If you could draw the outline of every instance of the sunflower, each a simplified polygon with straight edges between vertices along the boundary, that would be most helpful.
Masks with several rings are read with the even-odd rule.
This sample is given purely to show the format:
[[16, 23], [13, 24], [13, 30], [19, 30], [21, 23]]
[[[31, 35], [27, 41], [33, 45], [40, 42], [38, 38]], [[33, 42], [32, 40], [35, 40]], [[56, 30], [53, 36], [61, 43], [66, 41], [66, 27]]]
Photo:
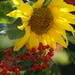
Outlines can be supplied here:
[[28, 4], [23, 3], [23, 1], [21, 0], [13, 0], [14, 3], [18, 5], [17, 8], [17, 10], [15, 10], [7, 14], [7, 16], [18, 18], [19, 16], [22, 19], [23, 23], [23, 25], [17, 27], [22, 30], [25, 29], [26, 33], [24, 36], [16, 40], [14, 47], [14, 51], [17, 51], [25, 45], [27, 49], [31, 49], [33, 47], [37, 48], [40, 42], [41, 42], [45, 45], [47, 45], [47, 44], [51, 46], [54, 50], [56, 47], [56, 45], [57, 43], [61, 45], [66, 48], [67, 48], [68, 44], [68, 41], [65, 30], [71, 31], [73, 35], [74, 33], [75, 32], [73, 28], [70, 24], [75, 24], [75, 16], [69, 12], [75, 11], [75, 7], [72, 5], [66, 3], [62, 0], [53, 0], [45, 7], [43, 7], [43, 5], [45, 1], [46, 0], [37, 0], [37, 2], [35, 2], [32, 6]]

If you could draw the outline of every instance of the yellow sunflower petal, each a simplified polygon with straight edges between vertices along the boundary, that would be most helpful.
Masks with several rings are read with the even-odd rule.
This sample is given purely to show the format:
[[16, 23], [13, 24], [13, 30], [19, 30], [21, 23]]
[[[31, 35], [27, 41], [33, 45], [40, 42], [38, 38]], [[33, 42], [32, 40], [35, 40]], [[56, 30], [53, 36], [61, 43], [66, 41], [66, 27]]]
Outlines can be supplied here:
[[61, 18], [66, 18], [64, 19], [68, 20], [69, 23], [74, 24], [75, 24], [75, 15], [74, 15], [70, 13], [63, 13], [59, 12], [62, 14], [58, 15], [60, 19]]
[[70, 12], [75, 11], [75, 6], [74, 6], [70, 4], [65, 3], [67, 2], [64, 2], [60, 1], [62, 2], [54, 0], [48, 5], [48, 8], [53, 9], [55, 7], [59, 8], [60, 10], [66, 12]]
[[61, 32], [60, 33], [65, 39], [66, 41], [67, 46], [68, 44], [68, 40], [65, 30], [59, 30], [61, 29], [57, 30]]
[[30, 46], [30, 49], [33, 47], [37, 48], [39, 45], [39, 41], [35, 33], [33, 31], [30, 36], [29, 42]]
[[22, 5], [17, 7], [20, 11], [22, 11], [25, 16], [27, 17], [31, 16], [33, 12], [33, 8], [29, 5], [27, 4]]
[[25, 45], [30, 35], [30, 28], [29, 25], [26, 29], [26, 34], [21, 38], [17, 39], [15, 44], [14, 47], [14, 51], [18, 51], [19, 49]]
[[67, 46], [68, 44], [68, 38], [67, 38], [65, 30], [60, 28], [54, 27], [55, 28], [58, 33], [59, 31], [59, 34], [65, 39]]
[[56, 41], [56, 42], [65, 47], [67, 47], [67, 45], [64, 40], [59, 33], [59, 32], [52, 28], [49, 32], [49, 33]]
[[47, 44], [50, 45], [50, 39], [48, 35], [47, 34], [43, 34], [42, 36], [44, 41], [45, 41], [47, 46]]
[[64, 29], [69, 31], [74, 32], [74, 31], [73, 27], [69, 24], [63, 19], [64, 20], [58, 19], [54, 22], [57, 22], [55, 23], [58, 28]]
[[68, 44], [68, 38], [67, 38], [65, 30], [60, 30], [61, 35], [65, 38], [66, 42], [67, 46]]
[[50, 40], [50, 47], [54, 49], [56, 49], [56, 42], [53, 37], [51, 37], [49, 33], [46, 34], [49, 36]]
[[63, 2], [65, 0], [52, 0], [55, 2], [55, 1], [58, 2], [56, 1], [60, 2]]
[[22, 30], [28, 25], [28, 21], [26, 21], [23, 25], [19, 26], [17, 27]]
[[[61, 18], [59, 17], [67, 19], [69, 23], [75, 24], [75, 20], [73, 19], [75, 19], [75, 15], [74, 15], [70, 13], [60, 11], [59, 9], [55, 7], [56, 8], [51, 9], [52, 13], [52, 15], [56, 18]], [[61, 14], [60, 15], [60, 13], [61, 13]]]
[[45, 0], [39, 0], [33, 5], [37, 8], [43, 7], [42, 6]]
[[23, 5], [24, 4], [22, 0], [12, 0], [14, 4]]
[[[72, 14], [71, 13], [65, 13], [65, 12], [62, 12], [58, 10], [58, 8], [54, 8], [52, 11], [53, 11], [52, 13], [54, 17], [54, 20], [58, 20], [60, 23], [64, 24], [62, 22], [65, 22], [65, 23], [71, 23], [71, 24], [75, 24], [75, 15]], [[60, 13], [62, 13], [60, 14]], [[61, 20], [59, 21], [59, 20]], [[61, 21], [61, 22], [60, 22]]]
[[6, 15], [7, 16], [18, 18], [19, 17], [24, 17], [24, 16], [20, 10], [15, 10], [11, 12]]

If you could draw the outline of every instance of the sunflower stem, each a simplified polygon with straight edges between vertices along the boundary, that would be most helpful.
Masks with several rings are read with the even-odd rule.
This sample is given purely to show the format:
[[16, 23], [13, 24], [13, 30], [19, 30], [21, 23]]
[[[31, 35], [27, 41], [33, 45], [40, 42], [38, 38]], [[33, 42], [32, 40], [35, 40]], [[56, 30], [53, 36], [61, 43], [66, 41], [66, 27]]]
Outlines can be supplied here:
[[42, 7], [47, 7], [50, 3], [52, 0], [45, 0], [45, 2]]

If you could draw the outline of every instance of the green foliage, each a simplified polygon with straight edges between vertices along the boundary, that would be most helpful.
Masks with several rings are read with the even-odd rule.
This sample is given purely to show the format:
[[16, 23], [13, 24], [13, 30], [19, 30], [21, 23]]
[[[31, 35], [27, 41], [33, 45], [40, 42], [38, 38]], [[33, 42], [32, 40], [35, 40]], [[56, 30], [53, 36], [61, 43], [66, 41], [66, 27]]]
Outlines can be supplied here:
[[20, 55], [24, 55], [24, 53], [25, 53], [27, 49], [24, 47], [22, 47], [18, 52], [17, 50], [17, 54]]
[[22, 23], [21, 19], [17, 19], [13, 24], [0, 24], [0, 28], [1, 26], [0, 31], [0, 35], [8, 35], [9, 38], [13, 40], [14, 39], [20, 38], [21, 37], [25, 34], [25, 30], [21, 30], [16, 27], [23, 24]]
[[44, 2], [43, 7], [47, 7], [50, 3], [52, 0], [45, 0], [45, 4]]
[[54, 75], [59, 75], [59, 69], [58, 65], [54, 64], [52, 64], [51, 69], [51, 74]]
[[16, 19], [6, 16], [6, 14], [15, 9], [16, 5], [14, 5], [12, 1], [3, 1], [1, 2], [0, 3], [0, 23], [8, 23], [9, 24], [14, 22], [15, 20]]
[[75, 36], [68, 36], [68, 39], [71, 43], [75, 44]]
[[51, 71], [50, 66], [45, 69], [44, 70], [44, 71], [46, 75], [50, 75]]
[[[14, 5], [12, 1], [4, 1], [0, 2], [0, 24], [1, 22], [0, 27], [0, 35], [8, 35], [10, 39], [16, 39], [21, 37], [25, 34], [25, 30], [20, 30], [16, 27], [19, 25], [22, 25], [22, 21], [18, 19], [17, 21], [15, 18], [14, 18], [6, 16], [6, 14], [12, 11], [12, 10], [16, 9], [16, 5], [15, 4]], [[15, 32], [16, 32], [16, 33], [15, 34]]]
[[75, 58], [75, 52], [71, 51], [70, 52], [73, 58]]
[[[32, 73], [34, 72], [30, 71], [27, 71], [22, 75], [34, 75]], [[39, 75], [40, 75], [40, 74], [39, 73]]]
[[2, 61], [4, 56], [4, 52], [2, 50], [0, 53], [0, 63]]

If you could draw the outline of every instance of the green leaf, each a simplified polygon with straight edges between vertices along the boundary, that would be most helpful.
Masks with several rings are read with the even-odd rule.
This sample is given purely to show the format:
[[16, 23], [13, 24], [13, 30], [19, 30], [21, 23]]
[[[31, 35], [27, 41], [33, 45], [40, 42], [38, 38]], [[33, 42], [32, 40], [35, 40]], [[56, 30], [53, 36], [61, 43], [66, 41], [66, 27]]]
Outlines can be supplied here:
[[45, 71], [37, 71], [33, 74], [36, 75], [46, 75]]
[[8, 32], [6, 32], [10, 39], [16, 39], [20, 38], [25, 34], [25, 30], [22, 30], [24, 31], [17, 29], [19, 28], [14, 28], [12, 29], [6, 31]]
[[23, 30], [18, 29], [17, 25], [18, 26], [23, 24], [22, 23], [21, 19], [17, 19], [13, 24], [7, 25], [8, 30], [7, 28], [6, 33], [8, 35], [10, 39], [17, 39], [23, 37], [25, 33], [25, 29]]
[[[23, 74], [26, 75], [32, 75], [33, 72], [31, 71], [27, 71]], [[39, 73], [39, 75], [40, 75], [40, 74]]]
[[24, 60], [25, 65], [30, 66], [34, 65], [33, 64], [32, 60]]
[[57, 68], [54, 69], [54, 74], [52, 75], [59, 75], [59, 69]]
[[59, 69], [57, 65], [53, 64], [51, 67], [51, 74], [55, 75], [59, 75]]
[[75, 52], [70, 51], [71, 54], [74, 59], [75, 57]]
[[[3, 34], [4, 35], [8, 35], [9, 38], [13, 40], [13, 39], [17, 39], [23, 37], [25, 33], [25, 29], [23, 30], [18, 29], [17, 25], [18, 26], [23, 24], [22, 23], [21, 19], [17, 19], [13, 24], [0, 24], [0, 28], [1, 26], [0, 31], [1, 36]], [[3, 26], [2, 27], [2, 25], [3, 25]]]
[[73, 57], [71, 56], [69, 56], [69, 62], [72, 62], [73, 61]]
[[0, 53], [0, 61], [2, 61], [4, 56], [4, 52], [2, 50]]
[[73, 63], [75, 67], [75, 59], [73, 62]]
[[25, 53], [27, 49], [24, 48], [26, 47], [22, 47], [17, 53], [19, 55], [24, 55], [24, 53]]
[[13, 18], [6, 16], [6, 14], [2, 11], [0, 11], [0, 23], [8, 23], [8, 24], [12, 23], [17, 19]]
[[[23, 65], [22, 69], [19, 71], [28, 70], [30, 67], [26, 65], [25, 66]], [[21, 63], [22, 63], [22, 62], [21, 61]]]
[[24, 3], [28, 2], [26, 1], [28, 0], [23, 0]]
[[10, 17], [6, 16], [6, 14], [10, 12], [15, 9], [16, 9], [16, 5], [14, 5], [12, 1], [4, 1], [0, 2], [0, 23], [8, 23], [8, 24], [12, 23], [17, 19]]
[[45, 70], [46, 75], [50, 75], [51, 71], [50, 72], [50, 67], [47, 67]]
[[68, 36], [68, 40], [73, 44], [75, 44], [75, 36]]

